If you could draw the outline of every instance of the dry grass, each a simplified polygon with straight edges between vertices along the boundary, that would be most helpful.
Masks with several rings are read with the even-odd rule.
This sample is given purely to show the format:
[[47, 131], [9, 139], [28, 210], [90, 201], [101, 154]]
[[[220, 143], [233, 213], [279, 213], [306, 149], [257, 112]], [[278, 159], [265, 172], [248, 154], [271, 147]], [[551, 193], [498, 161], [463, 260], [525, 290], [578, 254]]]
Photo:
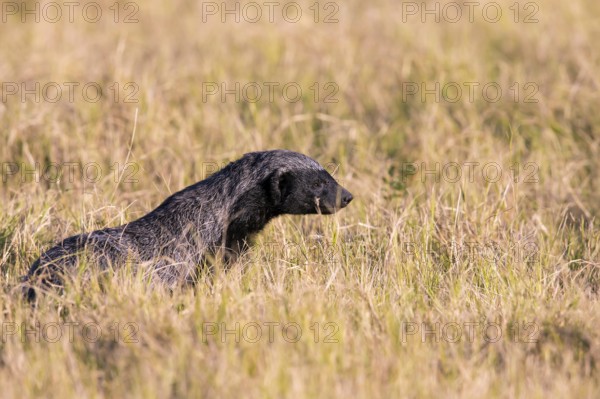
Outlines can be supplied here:
[[[265, 6], [262, 23], [221, 21], [219, 16], [202, 17], [203, 2], [139, 2], [138, 23], [113, 23], [112, 1], [99, 1], [104, 17], [97, 23], [85, 22], [78, 7], [72, 24], [65, 6], [60, 22], [20, 23], [20, 15], [7, 15], [0, 27], [0, 73], [4, 98], [0, 104], [2, 180], [0, 219], [1, 320], [0, 381], [3, 397], [345, 397], [599, 397], [600, 342], [598, 198], [600, 161], [600, 90], [599, 3], [591, 0], [538, 2], [537, 24], [515, 23], [510, 1], [500, 1], [504, 17], [497, 23], [486, 22], [478, 6], [471, 24], [466, 10], [460, 23], [421, 21], [418, 15], [403, 20], [402, 1], [339, 2], [338, 23], [314, 23], [310, 2], [300, 2], [304, 17], [297, 23], [285, 22], [278, 7], [272, 24]], [[193, 290], [170, 293], [148, 286], [124, 269], [101, 284], [73, 284], [62, 297], [45, 299], [35, 310], [25, 305], [13, 289], [39, 252], [64, 236], [129, 221], [153, 208], [167, 195], [198, 180], [218, 166], [248, 151], [282, 147], [306, 153], [336, 170], [336, 177], [356, 195], [354, 203], [334, 217], [282, 217], [267, 227], [255, 248], [229, 272], [207, 277]], [[272, 102], [264, 91], [260, 102], [235, 101], [234, 95], [205, 97], [210, 82], [236, 84], [279, 82]], [[424, 82], [431, 88], [453, 82], [464, 89], [458, 101], [408, 95], [406, 90]], [[52, 163], [68, 173], [68, 162], [86, 166], [87, 178], [78, 171], [58, 179], [25, 173], [39, 163], [38, 173]], [[86, 101], [80, 88], [89, 81], [102, 86], [104, 96], [97, 102]], [[293, 81], [304, 91], [298, 102], [285, 101], [279, 88]], [[499, 102], [487, 102], [480, 89], [492, 81], [504, 90]], [[52, 103], [41, 87], [55, 81], [64, 89], [62, 100]], [[40, 101], [29, 94], [22, 103], [22, 82], [32, 87], [39, 82]], [[331, 81], [338, 87], [334, 102], [324, 102]], [[65, 82], [79, 82], [70, 102]], [[472, 102], [468, 95], [467, 82], [478, 82]], [[462, 176], [454, 182], [455, 162], [461, 166]], [[124, 102], [134, 86], [136, 103]], [[331, 12], [322, 1], [320, 18]], [[520, 20], [530, 12], [522, 2]], [[441, 176], [426, 174], [438, 165]], [[121, 19], [131, 11], [120, 4]], [[315, 100], [314, 82], [321, 90]]]

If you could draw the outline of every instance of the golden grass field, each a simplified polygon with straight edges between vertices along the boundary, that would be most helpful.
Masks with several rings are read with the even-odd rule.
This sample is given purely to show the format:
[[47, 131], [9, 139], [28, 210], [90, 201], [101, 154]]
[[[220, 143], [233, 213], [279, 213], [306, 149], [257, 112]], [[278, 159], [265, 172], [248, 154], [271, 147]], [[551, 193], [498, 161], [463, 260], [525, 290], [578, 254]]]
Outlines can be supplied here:
[[[596, 216], [600, 210], [600, 3], [591, 0], [477, 3], [370, 1], [266, 3], [200, 2], [119, 2], [99, 0], [95, 3], [3, 2], [0, 27], [1, 127], [0, 292], [0, 397], [214, 397], [287, 398], [342, 397], [383, 398], [449, 397], [600, 398], [600, 236]], [[282, 148], [303, 152], [325, 165], [356, 199], [335, 216], [286, 216], [276, 219], [260, 235], [256, 246], [228, 271], [205, 276], [195, 288], [168, 293], [121, 269], [101, 285], [95, 280], [71, 284], [62, 295], [49, 295], [32, 308], [18, 294], [19, 279], [41, 252], [66, 236], [131, 221], [152, 209], [168, 196], [249, 151]]]

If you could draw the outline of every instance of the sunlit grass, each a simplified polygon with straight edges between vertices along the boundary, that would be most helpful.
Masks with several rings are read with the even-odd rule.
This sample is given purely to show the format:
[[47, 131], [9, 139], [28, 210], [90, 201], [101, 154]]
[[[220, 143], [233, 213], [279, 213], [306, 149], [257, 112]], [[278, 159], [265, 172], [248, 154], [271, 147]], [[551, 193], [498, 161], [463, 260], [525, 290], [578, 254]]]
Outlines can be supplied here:
[[[79, 90], [55, 103], [12, 94], [0, 103], [2, 182], [0, 216], [1, 323], [0, 382], [3, 397], [370, 397], [598, 397], [600, 307], [598, 303], [600, 238], [595, 217], [600, 209], [599, 83], [598, 4], [592, 1], [543, 1], [534, 24], [515, 23], [509, 1], [499, 1], [505, 14], [500, 22], [422, 22], [419, 16], [403, 21], [401, 2], [339, 2], [338, 23], [314, 23], [308, 2], [300, 2], [307, 17], [298, 22], [222, 23], [218, 16], [202, 22], [202, 2], [139, 3], [138, 23], [112, 23], [112, 2], [98, 1], [108, 17], [95, 24], [78, 19], [73, 23], [22, 23], [12, 15], [0, 26], [1, 82], [30, 85], [57, 82], [97, 83], [104, 91], [98, 102], [86, 101]], [[258, 236], [256, 246], [227, 271], [201, 274], [197, 286], [173, 291], [147, 283], [141, 272], [126, 267], [110, 275], [76, 279], [61, 293], [48, 294], [33, 308], [20, 299], [19, 279], [45, 248], [70, 235], [123, 223], [145, 214], [170, 194], [201, 179], [247, 151], [284, 148], [306, 153], [325, 165], [356, 199], [336, 216], [287, 216], [275, 220]], [[206, 96], [207, 82], [232, 88], [236, 85], [278, 83], [272, 101], [264, 90], [260, 101], [235, 101], [235, 94]], [[411, 84], [434, 88], [437, 81], [441, 87], [453, 82], [464, 90], [456, 102], [446, 90], [436, 95], [406, 94]], [[492, 103], [480, 90], [490, 82], [502, 89], [502, 98]], [[303, 90], [297, 101], [287, 101], [280, 89], [291, 82]], [[478, 84], [471, 101], [466, 84]], [[55, 165], [63, 173], [57, 179], [48, 165]]]

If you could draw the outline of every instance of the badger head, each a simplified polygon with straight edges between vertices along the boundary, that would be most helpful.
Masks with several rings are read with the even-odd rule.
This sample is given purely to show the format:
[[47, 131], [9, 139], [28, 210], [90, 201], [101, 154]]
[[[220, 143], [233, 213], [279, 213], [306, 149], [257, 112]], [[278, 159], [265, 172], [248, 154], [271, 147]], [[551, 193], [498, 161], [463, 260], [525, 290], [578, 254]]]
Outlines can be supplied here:
[[333, 177], [324, 169], [319, 166], [319, 168], [304, 168], [288, 170], [277, 170], [271, 175], [270, 182], [271, 195], [281, 214], [332, 214], [345, 207], [352, 201], [353, 197], [351, 193], [337, 183]]

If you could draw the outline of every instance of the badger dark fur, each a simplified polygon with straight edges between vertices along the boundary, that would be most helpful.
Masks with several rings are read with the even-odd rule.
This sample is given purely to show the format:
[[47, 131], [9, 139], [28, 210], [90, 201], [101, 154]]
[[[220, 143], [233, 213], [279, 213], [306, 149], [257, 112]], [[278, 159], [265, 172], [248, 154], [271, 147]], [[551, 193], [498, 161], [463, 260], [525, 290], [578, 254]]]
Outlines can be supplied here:
[[76, 267], [83, 253], [102, 271], [118, 267], [126, 262], [148, 265], [151, 276], [171, 286], [192, 280], [198, 268], [207, 257], [222, 257], [224, 262], [229, 263], [249, 246], [252, 235], [261, 231], [272, 218], [285, 214], [331, 214], [348, 205], [353, 197], [348, 191], [339, 185], [328, 172], [313, 159], [303, 154], [285, 150], [246, 153], [241, 159], [229, 164], [217, 173], [170, 196], [158, 207], [144, 216], [127, 224], [70, 237], [45, 252], [32, 265], [24, 280], [29, 287], [27, 293], [30, 298], [35, 297], [35, 287], [41, 285], [62, 285], [64, 274]]

